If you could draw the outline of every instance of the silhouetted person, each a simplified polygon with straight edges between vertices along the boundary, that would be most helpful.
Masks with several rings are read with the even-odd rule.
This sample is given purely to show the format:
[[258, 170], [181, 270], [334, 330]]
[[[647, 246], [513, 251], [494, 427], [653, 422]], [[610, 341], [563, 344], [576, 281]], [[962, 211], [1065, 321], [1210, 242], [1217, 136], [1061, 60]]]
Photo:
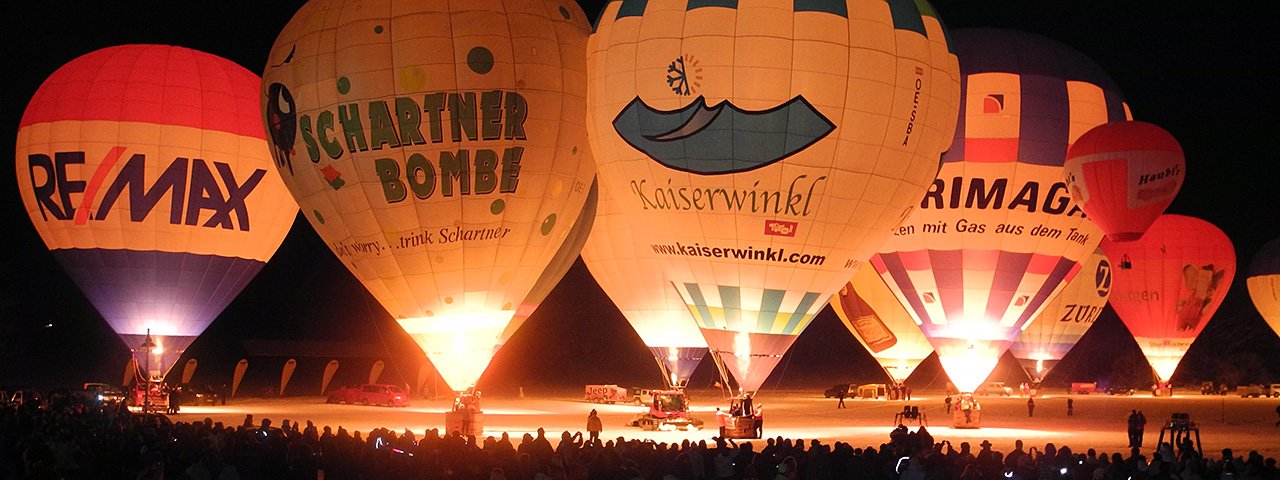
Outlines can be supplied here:
[[1074, 412], [1073, 413], [1073, 408], [1074, 400], [1070, 398], [1068, 398], [1066, 403], [1067, 407], [1067, 416], [1073, 416]]
[[952, 399], [950, 395], [947, 395], [944, 400], [944, 404], [946, 409], [946, 413], [951, 413], [952, 403]]
[[595, 409], [592, 409], [587, 420], [587, 428], [589, 435], [589, 441], [598, 443], [600, 434], [602, 430], [602, 423]]
[[1028, 416], [1033, 418], [1034, 414], [1035, 403], [1033, 398], [1028, 398], [1027, 404]]
[[839, 409], [846, 408], [844, 401], [846, 394], [843, 390], [837, 392], [836, 396], [838, 400], [837, 408]]

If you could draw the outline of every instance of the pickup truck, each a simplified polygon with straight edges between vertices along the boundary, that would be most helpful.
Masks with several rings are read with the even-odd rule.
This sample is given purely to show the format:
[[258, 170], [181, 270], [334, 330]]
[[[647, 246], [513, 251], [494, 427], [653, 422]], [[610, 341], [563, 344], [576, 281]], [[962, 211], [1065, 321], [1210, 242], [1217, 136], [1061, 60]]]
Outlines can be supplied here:
[[1280, 397], [1280, 384], [1255, 384], [1251, 385], [1245, 385], [1237, 387], [1236, 393], [1243, 398], [1250, 397], [1254, 398], [1265, 397]]
[[356, 386], [348, 386], [340, 388], [329, 393], [326, 402], [333, 404], [341, 403], [367, 405], [377, 405], [391, 407], [406, 407], [410, 404], [408, 395], [400, 386], [387, 384], [363, 384]]

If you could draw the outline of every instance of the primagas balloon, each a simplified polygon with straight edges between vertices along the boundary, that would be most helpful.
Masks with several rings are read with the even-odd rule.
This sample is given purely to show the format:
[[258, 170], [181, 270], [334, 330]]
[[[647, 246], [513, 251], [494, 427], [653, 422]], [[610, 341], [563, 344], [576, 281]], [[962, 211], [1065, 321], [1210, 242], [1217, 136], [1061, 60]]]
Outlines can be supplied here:
[[1069, 47], [1037, 35], [991, 28], [954, 31], [952, 36], [963, 76], [962, 111], [951, 148], [944, 154], [940, 171], [910, 217], [897, 227], [871, 263], [916, 318], [938, 354], [944, 369], [961, 392], [971, 392], [981, 384], [1025, 325], [1077, 271], [1101, 239], [1101, 233], [1073, 203], [1062, 180], [1062, 165], [1069, 145], [1092, 126], [1126, 118], [1126, 109], [1116, 86], [1096, 64]]
[[1247, 285], [1250, 296], [1255, 306], [1268, 324], [1274, 331], [1280, 334], [1280, 238], [1266, 243], [1254, 256], [1249, 266], [1247, 281]]
[[1180, 145], [1168, 132], [1153, 124], [1135, 121], [1122, 121], [1100, 125], [1088, 131], [1071, 146], [1064, 166], [1066, 184], [1076, 202], [1092, 221], [1100, 227], [1109, 239], [1116, 241], [1136, 240], [1170, 204], [1180, 189], [1184, 180], [1185, 160]]
[[925, 2], [709, 2], [686, 0], [651, 2], [614, 0], [605, 5], [589, 47], [589, 128], [603, 187], [617, 192], [618, 209], [633, 226], [634, 235], [651, 251], [697, 321], [708, 344], [745, 391], [757, 390], [801, 331], [916, 202], [932, 178], [953, 130], [958, 96], [957, 64], [937, 15]]
[[586, 201], [594, 172], [585, 131], [585, 46], [590, 27], [581, 10], [570, 0], [498, 0], [489, 2], [313, 0], [304, 5], [279, 35], [270, 53], [261, 90], [263, 115], [270, 130], [276, 165], [309, 221], [331, 249], [420, 346], [452, 388], [459, 391], [472, 386], [486, 368], [513, 315], [568, 236]]
[[191, 343], [258, 272], [282, 242], [298, 210], [273, 167], [257, 108], [258, 77], [232, 62], [200, 51], [166, 45], [124, 45], [101, 49], [76, 58], [53, 73], [36, 92], [22, 115], [16, 149], [18, 186], [28, 214], [47, 247], [127, 346], [139, 350], [149, 332], [153, 346], [138, 362], [154, 380], [164, 376]]
[[892, 381], [896, 383], [904, 382], [915, 370], [923, 360], [933, 353], [933, 348], [913, 318], [875, 270], [869, 267], [863, 267], [858, 270], [851, 281], [831, 299], [830, 304], [837, 315], [858, 341], [872, 355]]
[[691, 375], [707, 352], [707, 345], [681, 297], [666, 278], [651, 248], [637, 239], [631, 223], [616, 207], [609, 191], [602, 195], [593, 230], [581, 252], [581, 258], [595, 279], [653, 354], [668, 386], [679, 387], [686, 385]]
[[1216, 311], [1230, 287], [1236, 268], [1235, 251], [1229, 238], [1218, 228], [1206, 221], [1188, 216], [1166, 214], [1159, 217], [1139, 240], [1124, 242], [1103, 241], [1102, 247], [1115, 262], [1113, 291], [1109, 302], [1138, 343], [1160, 382], [1168, 382], [1188, 349]]
[[1090, 329], [1106, 305], [1111, 289], [1113, 266], [1101, 249], [1097, 249], [1081, 265], [1081, 270], [1043, 309], [1038, 316], [1027, 324], [1008, 350], [1017, 359], [1033, 382], [1039, 383], [1069, 352]]

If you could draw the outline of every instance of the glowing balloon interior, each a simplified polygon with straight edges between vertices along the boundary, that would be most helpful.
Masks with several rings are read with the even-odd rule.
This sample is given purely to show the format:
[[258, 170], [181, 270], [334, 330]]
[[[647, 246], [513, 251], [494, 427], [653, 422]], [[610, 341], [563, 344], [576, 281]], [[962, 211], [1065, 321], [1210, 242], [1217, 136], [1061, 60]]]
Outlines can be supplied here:
[[913, 318], [890, 289], [872, 268], [866, 267], [858, 270], [851, 281], [831, 299], [830, 304], [837, 315], [858, 341], [876, 360], [893, 382], [903, 382], [910, 376], [924, 359], [933, 353], [933, 348]]
[[1113, 289], [1110, 304], [1133, 335], [1161, 383], [1168, 381], [1188, 349], [1216, 311], [1230, 287], [1236, 270], [1235, 252], [1231, 242], [1221, 230], [1204, 220], [1180, 215], [1165, 214], [1159, 217], [1139, 240], [1127, 242], [1104, 241], [1101, 246], [1115, 263]]
[[595, 172], [583, 123], [585, 115], [585, 46], [590, 27], [579, 7], [572, 1], [506, 0], [475, 4], [437, 0], [373, 7], [361, 1], [311, 0], [299, 10], [278, 37], [270, 53], [261, 90], [262, 114], [270, 131], [277, 167], [308, 220], [337, 256], [412, 337], [455, 391], [472, 386], [484, 371], [517, 310], [562, 245], [582, 211]]
[[707, 345], [681, 297], [665, 277], [652, 249], [638, 240], [631, 223], [620, 213], [610, 192], [605, 190], [598, 208], [594, 227], [581, 253], [583, 261], [596, 281], [618, 308], [654, 356], [669, 386], [683, 386], [707, 352]]
[[1266, 243], [1254, 256], [1249, 266], [1247, 281], [1247, 285], [1250, 296], [1255, 306], [1268, 324], [1276, 333], [1280, 335], [1280, 238]]
[[1066, 183], [1073, 197], [1090, 219], [1104, 231], [1107, 237], [1115, 241], [1136, 240], [1172, 202], [1184, 182], [1185, 160], [1180, 145], [1168, 132], [1148, 122], [1124, 121], [1100, 125], [1088, 131], [1071, 146], [1064, 166]]
[[958, 98], [958, 67], [936, 13], [924, 2], [654, 2], [614, 1], [605, 6], [589, 45], [588, 126], [603, 188], [617, 192], [619, 213], [625, 215], [642, 247], [651, 249], [665, 275], [694, 316], [709, 346], [747, 392], [756, 390], [815, 315], [902, 218], [928, 185], [953, 131]]
[[1087, 332], [1105, 307], [1111, 291], [1112, 273], [1113, 266], [1101, 249], [1097, 249], [1081, 265], [1081, 270], [1041, 311], [1036, 318], [1028, 322], [1008, 351], [1017, 359], [1033, 382], [1040, 382], [1066, 355]]
[[1127, 110], [1114, 84], [1094, 63], [1069, 47], [1039, 36], [1012, 31], [973, 29], [953, 32], [953, 44], [959, 57], [964, 86], [960, 120], [950, 149], [943, 156], [941, 169], [916, 209], [892, 234], [871, 263], [913, 315], [933, 345], [952, 382], [963, 392], [971, 392], [981, 384], [1022, 329], [1076, 272], [1101, 239], [1102, 233], [1073, 205], [1062, 178], [1062, 166], [1069, 145], [1092, 126], [1126, 118]]
[[[125, 45], [98, 50], [76, 58], [53, 73], [36, 92], [24, 112], [17, 135], [17, 182], [26, 210], [46, 246], [126, 345], [140, 355], [139, 367], [145, 367], [151, 379], [163, 377], [191, 343], [258, 272], [282, 242], [298, 210], [274, 169], [257, 108], [258, 76], [227, 60], [187, 48], [158, 45]], [[142, 347], [149, 331], [153, 342]]]

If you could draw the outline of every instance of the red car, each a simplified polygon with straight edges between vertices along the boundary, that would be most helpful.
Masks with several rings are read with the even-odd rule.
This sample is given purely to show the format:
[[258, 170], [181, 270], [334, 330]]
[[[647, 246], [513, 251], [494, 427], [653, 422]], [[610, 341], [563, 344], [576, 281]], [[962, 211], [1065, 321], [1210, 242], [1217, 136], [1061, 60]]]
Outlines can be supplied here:
[[364, 384], [357, 386], [347, 386], [331, 392], [327, 398], [327, 403], [340, 403], [370, 405], [382, 405], [390, 407], [405, 407], [409, 405], [409, 396], [400, 386], [385, 384]]

